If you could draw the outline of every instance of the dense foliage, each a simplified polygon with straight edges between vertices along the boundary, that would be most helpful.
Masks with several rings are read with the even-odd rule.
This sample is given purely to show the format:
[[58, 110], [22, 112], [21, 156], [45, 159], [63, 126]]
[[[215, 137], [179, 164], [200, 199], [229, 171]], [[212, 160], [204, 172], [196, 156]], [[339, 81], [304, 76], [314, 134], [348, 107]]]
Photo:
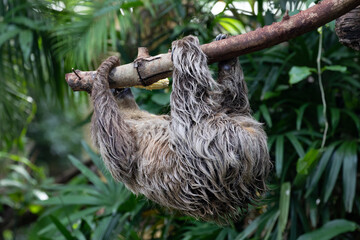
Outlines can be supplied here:
[[[315, 1], [282, 0], [268, 1], [172, 1], [166, 0], [146, 1], [133, 0], [121, 1], [110, 0], [100, 1], [42, 1], [0, 0], [0, 139], [0, 156], [2, 167], [0, 171], [0, 239], [237, 239], [359, 239], [360, 235], [358, 222], [360, 218], [359, 156], [360, 152], [360, 54], [339, 44], [334, 31], [334, 23], [272, 48], [240, 57], [249, 89], [250, 101], [255, 117], [265, 124], [273, 165], [273, 174], [269, 177], [269, 193], [255, 206], [244, 212], [243, 217], [229, 226], [218, 226], [175, 214], [157, 206], [140, 196], [136, 197], [119, 183], [115, 183], [105, 169], [99, 156], [89, 148], [86, 126], [91, 115], [86, 93], [72, 93], [64, 80], [64, 74], [74, 67], [84, 70], [95, 69], [106, 56], [119, 55], [124, 63], [130, 62], [136, 57], [138, 46], [148, 46], [152, 55], [167, 52], [172, 41], [190, 34], [197, 35], [202, 43], [210, 42], [219, 33], [240, 34], [279, 20], [287, 8], [293, 15]], [[168, 113], [170, 89], [151, 91], [133, 89], [138, 102], [143, 109], [156, 113]], [[214, 4], [222, 8], [215, 13]]]

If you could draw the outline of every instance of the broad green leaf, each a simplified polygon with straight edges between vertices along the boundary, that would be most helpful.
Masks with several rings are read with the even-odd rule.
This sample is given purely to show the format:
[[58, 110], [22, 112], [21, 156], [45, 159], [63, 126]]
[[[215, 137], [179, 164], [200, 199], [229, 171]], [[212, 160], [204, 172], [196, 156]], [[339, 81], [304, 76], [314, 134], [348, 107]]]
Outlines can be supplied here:
[[78, 160], [74, 157], [70, 155], [69, 158], [73, 165], [83, 173], [98, 189], [99, 190], [104, 192], [107, 191], [107, 188], [105, 183], [101, 181], [101, 179], [92, 171], [83, 164]]
[[82, 145], [86, 152], [97, 167], [102, 173], [105, 177], [109, 185], [109, 189], [111, 186], [111, 185], [115, 183], [115, 182], [111, 175], [104, 165], [102, 160], [100, 156], [93, 151], [85, 141], [82, 141]]
[[309, 76], [310, 76], [312, 71], [315, 72], [316, 72], [316, 69], [307, 67], [304, 66], [304, 67], [293, 66], [290, 71], [289, 74], [290, 79], [289, 82], [291, 84], [295, 84], [305, 79]]
[[279, 178], [280, 178], [282, 172], [283, 166], [284, 147], [284, 137], [285, 136], [281, 135], [276, 138], [276, 146], [275, 159], [276, 173]]
[[332, 129], [336, 130], [337, 127], [339, 123], [340, 119], [340, 110], [337, 108], [330, 108], [331, 117], [331, 121]]
[[[86, 218], [87, 216], [91, 216], [95, 214], [101, 207], [102, 206], [95, 206], [97, 207], [92, 207], [86, 208], [83, 210], [79, 210], [67, 216], [62, 217], [60, 220], [62, 222], [66, 221], [75, 222], [82, 218]], [[55, 228], [54, 225], [49, 225], [45, 227], [44, 227], [39, 231], [39, 235], [45, 234], [45, 233], [49, 232], [53, 232]], [[41, 218], [42, 217], [47, 216], [52, 214], [51, 212], [49, 213], [45, 212], [47, 213], [42, 214]]]
[[276, 137], [274, 136], [269, 136], [268, 139], [268, 149], [271, 150], [272, 148], [272, 146], [277, 138], [277, 135]]
[[93, 151], [88, 144], [84, 141], [82, 141], [82, 145], [88, 155], [89, 155], [91, 159], [98, 168], [100, 170], [104, 168], [104, 165], [100, 158], [100, 156]]
[[304, 157], [305, 153], [305, 152], [301, 144], [300, 143], [294, 135], [293, 133], [287, 133], [286, 136], [289, 140], [295, 149], [297, 153], [300, 158]]
[[297, 165], [296, 170], [297, 168], [297, 174], [293, 182], [294, 186], [298, 187], [304, 183], [308, 175], [309, 171], [313, 168], [314, 164], [318, 158], [319, 150], [315, 149], [310, 149], [303, 158], [301, 158], [297, 161]]
[[307, 0], [306, 3], [306, 7], [309, 8], [310, 4], [316, 1], [314, 0]]
[[244, 33], [246, 33], [246, 32], [245, 28], [243, 24], [240, 20], [232, 18], [220, 18], [219, 21], [218, 21], [221, 26], [232, 35], [236, 35]]
[[326, 180], [324, 186], [326, 186], [324, 196], [324, 202], [327, 202], [332, 192], [339, 174], [341, 166], [343, 162], [345, 156], [346, 150], [346, 143], [343, 143], [334, 153], [331, 159], [330, 164], [330, 170]]
[[1, 46], [7, 41], [13, 38], [22, 31], [20, 29], [13, 25], [8, 25], [6, 30], [1, 31], [0, 34], [0, 46]]
[[306, 199], [306, 204], [309, 208], [309, 214], [311, 226], [314, 228], [316, 228], [318, 215], [318, 208], [319, 208], [315, 198], [310, 198]]
[[220, 232], [217, 236], [215, 240], [221, 240], [225, 239], [226, 235], [227, 237], [228, 231], [225, 227], [224, 229], [220, 231]]
[[187, 228], [187, 233], [186, 231], [185, 235], [194, 237], [195, 236], [204, 236], [211, 235], [221, 229], [220, 227], [212, 223], [208, 223], [200, 224], [202, 223], [198, 223], [195, 225]]
[[297, 164], [296, 169], [298, 173], [307, 175], [310, 169], [314, 162], [318, 159], [319, 151], [320, 150], [314, 149], [310, 149], [303, 158], [300, 158], [297, 162]]
[[335, 144], [332, 144], [326, 148], [324, 153], [323, 153], [318, 165], [312, 178], [311, 181], [310, 185], [307, 191], [305, 196], [308, 197], [317, 185], [327, 165], [329, 160], [332, 155], [334, 150], [338, 143], [333, 143]]
[[10, 168], [12, 170], [15, 172], [16, 172], [20, 175], [30, 183], [34, 185], [36, 184], [36, 180], [30, 176], [29, 172], [25, 169], [25, 165], [11, 165]]
[[[119, 221], [121, 214], [117, 213], [115, 214], [113, 214], [109, 222], [106, 221], [107, 225], [106, 226], [106, 231], [104, 231], [102, 237], [96, 239], [102, 239], [107, 240], [105, 239], [109, 239], [113, 238], [111, 236], [115, 227], [119, 224], [120, 224], [124, 221]], [[128, 217], [130, 214], [131, 213], [127, 213], [122, 217]], [[96, 234], [96, 230], [95, 229], [94, 235]]]
[[42, 168], [39, 167], [34, 164], [28, 159], [24, 157], [18, 155], [12, 154], [5, 152], [1, 152], [0, 150], [0, 159], [3, 158], [7, 158], [13, 161], [18, 162], [19, 162], [26, 165], [27, 166], [32, 170], [38, 174], [42, 178], [46, 177], [45, 176]]
[[302, 121], [303, 120], [303, 116], [306, 109], [309, 105], [309, 103], [305, 103], [307, 104], [303, 104], [298, 110], [296, 110], [297, 115], [296, 124], [296, 129], [299, 130], [300, 130]]
[[241, 240], [248, 239], [248, 238], [259, 226], [260, 225], [266, 222], [275, 214], [279, 214], [279, 212], [277, 209], [273, 209], [259, 216], [248, 225], [235, 239], [236, 240]]
[[27, 185], [26, 185], [21, 182], [17, 180], [7, 179], [1, 179], [0, 182], [0, 187], [13, 187], [25, 190], [27, 189]]
[[76, 239], [72, 236], [70, 231], [68, 230], [67, 229], [56, 217], [51, 215], [50, 218], [54, 224], [55, 224], [57, 228], [67, 240], [74, 240]]
[[29, 29], [36, 30], [46, 30], [47, 26], [44, 22], [40, 21], [37, 21], [32, 19], [28, 17], [22, 16], [18, 16], [11, 19], [12, 24], [13, 23], [17, 23], [15, 24], [25, 26]]
[[280, 214], [280, 211], [277, 211], [275, 214], [268, 219], [265, 226], [264, 231], [267, 232], [267, 233], [264, 238], [264, 240], [270, 239], [269, 238], [272, 232], [272, 230], [274, 227]]
[[124, 9], [128, 9], [142, 6], [144, 5], [143, 1], [139, 0], [135, 1], [130, 1], [124, 2], [121, 4], [121, 8]]
[[347, 212], [352, 212], [352, 209], [355, 197], [356, 190], [357, 174], [357, 165], [358, 161], [357, 150], [357, 143], [356, 141], [352, 141], [347, 144], [346, 147], [344, 155], [345, 155], [343, 162], [343, 196], [345, 208]]
[[347, 68], [346, 66], [334, 65], [332, 66], [326, 66], [323, 68], [323, 72], [324, 71], [328, 70], [333, 71], [346, 72]]
[[330, 22], [325, 25], [327, 27], [333, 32], [335, 32], [335, 27], [336, 21], [334, 18], [334, 20]]
[[160, 105], [166, 105], [170, 103], [170, 93], [157, 93], [153, 95], [152, 94], [151, 100]]
[[262, 100], [267, 100], [271, 98], [279, 96], [279, 95], [282, 93], [278, 92], [269, 91], [267, 92], [263, 95]]
[[[84, 234], [81, 230], [82, 229], [74, 229], [72, 233], [76, 240], [87, 240], [86, 236]], [[75, 228], [75, 226], [72, 227]]]
[[62, 196], [49, 198], [48, 200], [41, 201], [37, 201], [33, 202], [36, 204], [43, 205], [90, 205], [97, 205], [102, 204], [101, 200], [100, 200], [97, 198], [91, 196], [81, 195], [73, 195], [71, 196]]
[[28, 60], [29, 57], [32, 49], [33, 36], [32, 31], [28, 30], [24, 31], [21, 31], [19, 34], [19, 41], [21, 49], [23, 53], [24, 59], [27, 60]]
[[261, 104], [259, 108], [267, 124], [271, 129], [272, 126], [272, 122], [270, 114], [266, 105], [265, 104]]
[[359, 130], [360, 132], [360, 120], [358, 116], [353, 112], [346, 109], [341, 110], [348, 115], [354, 122], [356, 126], [358, 132]]
[[280, 195], [280, 199], [279, 208], [280, 212], [278, 226], [278, 232], [277, 239], [279, 240], [283, 239], [282, 236], [283, 233], [285, 229], [288, 219], [289, 207], [290, 203], [291, 191], [291, 184], [288, 182], [286, 182], [281, 185]]
[[296, 240], [325, 240], [332, 239], [338, 235], [346, 232], [350, 232], [355, 231], [357, 227], [356, 223], [347, 220], [341, 219], [336, 219], [338, 220], [333, 220], [325, 224], [320, 228], [314, 231], [302, 235]]

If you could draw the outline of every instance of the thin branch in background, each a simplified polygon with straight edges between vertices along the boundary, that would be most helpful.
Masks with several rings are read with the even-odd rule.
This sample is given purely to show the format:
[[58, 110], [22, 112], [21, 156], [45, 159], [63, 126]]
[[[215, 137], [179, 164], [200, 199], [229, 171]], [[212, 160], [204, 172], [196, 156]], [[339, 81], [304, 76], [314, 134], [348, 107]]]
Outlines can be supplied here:
[[320, 89], [322, 102], [323, 106], [323, 115], [325, 123], [325, 129], [324, 129], [322, 141], [321, 148], [324, 148], [326, 141], [327, 134], [328, 128], [328, 122], [326, 113], [327, 111], [327, 106], [326, 102], [324, 89], [322, 81], [321, 63], [322, 49], [322, 39], [323, 33], [322, 28], [321, 26], [318, 30], [319, 34], [319, 43], [318, 47], [317, 64], [317, 71]]

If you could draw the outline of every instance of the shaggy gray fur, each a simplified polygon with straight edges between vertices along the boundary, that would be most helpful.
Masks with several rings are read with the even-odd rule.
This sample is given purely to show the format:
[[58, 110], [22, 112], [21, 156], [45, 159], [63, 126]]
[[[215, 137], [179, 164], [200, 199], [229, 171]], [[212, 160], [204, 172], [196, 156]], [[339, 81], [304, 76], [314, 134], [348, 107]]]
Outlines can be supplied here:
[[266, 135], [260, 123], [252, 118], [242, 71], [237, 59], [219, 64], [219, 78], [218, 83], [213, 79], [207, 65], [206, 55], [202, 52], [197, 37], [189, 36], [173, 43], [173, 61], [175, 68], [173, 74], [173, 91], [171, 95], [171, 116], [158, 116], [139, 110], [130, 91], [126, 91], [115, 96], [109, 91], [108, 75], [111, 69], [119, 64], [118, 59], [112, 56], [102, 63], [98, 70], [97, 78], [93, 86], [91, 97], [94, 104], [94, 113], [92, 121], [92, 130], [93, 138], [100, 151], [105, 164], [115, 179], [121, 181], [136, 194], [142, 194], [153, 201], [168, 208], [176, 210], [199, 219], [224, 223], [239, 216], [239, 208], [247, 208], [247, 204], [257, 199], [265, 189], [265, 179], [268, 174], [270, 166]]

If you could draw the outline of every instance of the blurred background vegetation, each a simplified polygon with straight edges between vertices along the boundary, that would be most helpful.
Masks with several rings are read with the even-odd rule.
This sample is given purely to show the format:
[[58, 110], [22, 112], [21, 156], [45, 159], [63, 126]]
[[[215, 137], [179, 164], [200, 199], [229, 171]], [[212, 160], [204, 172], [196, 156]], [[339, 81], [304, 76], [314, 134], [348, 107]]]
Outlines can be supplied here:
[[[314, 0], [265, 0], [221, 1], [156, 0], [48, 1], [0, 0], [0, 161], [0, 239], [217, 239], [360, 239], [359, 225], [360, 213], [359, 169], [360, 99], [360, 75], [359, 53], [340, 45], [334, 31], [334, 22], [290, 41], [259, 52], [240, 57], [249, 89], [250, 100], [255, 117], [265, 123], [274, 168], [269, 180], [269, 191], [257, 206], [251, 206], [240, 219], [229, 226], [219, 226], [171, 213], [140, 197], [133, 195], [119, 183], [115, 183], [105, 169], [99, 157], [89, 146], [88, 124], [92, 111], [86, 93], [73, 93], [64, 81], [64, 76], [72, 67], [83, 70], [94, 70], [106, 56], [118, 55], [124, 64], [133, 61], [136, 56], [138, 46], [147, 46], [152, 55], [167, 52], [173, 41], [189, 34], [197, 35], [202, 43], [211, 42], [218, 33], [241, 34], [280, 20], [287, 9], [291, 16], [313, 4]], [[169, 89], [152, 91], [134, 89], [135, 95], [141, 108], [157, 114], [169, 112]]]

